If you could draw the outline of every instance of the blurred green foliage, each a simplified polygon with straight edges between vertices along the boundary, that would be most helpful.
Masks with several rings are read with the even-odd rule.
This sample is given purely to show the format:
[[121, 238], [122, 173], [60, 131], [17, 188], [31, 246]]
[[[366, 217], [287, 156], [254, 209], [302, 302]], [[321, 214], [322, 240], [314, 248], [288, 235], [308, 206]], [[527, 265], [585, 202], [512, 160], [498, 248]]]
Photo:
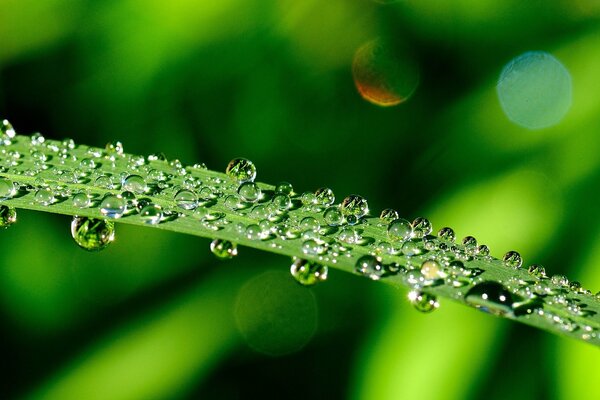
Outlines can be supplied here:
[[[162, 152], [185, 163], [205, 162], [213, 169], [223, 169], [231, 158], [244, 155], [259, 167], [259, 181], [291, 181], [299, 192], [329, 185], [340, 198], [354, 192], [368, 197], [373, 213], [392, 206], [404, 217], [429, 216], [436, 228], [452, 225], [460, 236], [473, 234], [497, 256], [514, 247], [531, 263], [544, 263], [549, 273], [563, 273], [595, 292], [600, 290], [600, 231], [593, 222], [598, 219], [597, 197], [600, 180], [600, 7], [593, 0], [553, 1], [404, 0], [385, 5], [369, 0], [292, 0], [146, 1], [0, 0], [0, 117], [9, 119], [20, 133], [43, 132], [46, 136], [101, 146], [110, 140], [121, 139], [127, 152], [142, 154]], [[405, 294], [365, 279], [331, 271], [329, 281], [311, 290], [316, 301], [318, 325], [311, 341], [300, 351], [274, 358], [251, 349], [236, 326], [234, 311], [240, 288], [267, 270], [286, 270], [289, 260], [241, 248], [238, 259], [222, 264], [210, 256], [206, 240], [118, 225], [117, 242], [100, 254], [87, 254], [71, 242], [66, 218], [20, 211], [18, 225], [1, 233], [0, 284], [1, 346], [7, 360], [2, 397], [77, 399], [198, 398], [342, 398], [373, 399], [532, 398], [565, 399], [598, 397], [598, 349], [505, 322], [463, 307], [444, 303], [434, 315], [419, 315], [406, 304]], [[498, 75], [507, 61], [528, 50], [544, 50], [556, 56], [570, 71], [574, 87], [572, 108], [562, 122], [551, 128], [532, 132], [511, 123], [502, 112], [494, 91]], [[419, 65], [421, 81], [412, 99], [396, 107], [380, 108], [361, 99], [354, 86], [350, 67], [355, 50], [376, 36], [409, 50], [411, 64]], [[267, 309], [262, 324], [280, 322], [281, 309]]]

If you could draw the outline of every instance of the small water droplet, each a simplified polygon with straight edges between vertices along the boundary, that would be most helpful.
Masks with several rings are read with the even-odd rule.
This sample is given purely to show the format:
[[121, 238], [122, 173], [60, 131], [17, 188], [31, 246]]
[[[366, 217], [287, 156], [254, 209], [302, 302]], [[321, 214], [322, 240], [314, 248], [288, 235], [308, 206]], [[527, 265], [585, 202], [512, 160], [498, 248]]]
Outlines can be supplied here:
[[328, 225], [333, 227], [341, 225], [344, 221], [342, 212], [341, 211], [338, 206], [331, 206], [326, 209], [323, 215], [324, 219], [327, 224]]
[[256, 176], [257, 172], [256, 168], [253, 162], [247, 159], [243, 158], [236, 158], [231, 160], [227, 166], [225, 173], [231, 178], [239, 183], [248, 182], [254, 181]]
[[355, 267], [355, 271], [360, 274], [368, 277], [373, 280], [378, 280], [385, 274], [385, 270], [382, 263], [380, 258], [370, 255], [362, 255], [356, 262]]
[[563, 275], [558, 274], [551, 276], [551, 282], [555, 285], [564, 287], [568, 287], [569, 285], [569, 281], [567, 277]]
[[327, 250], [327, 246], [324, 242], [314, 239], [307, 239], [302, 244], [302, 250], [304, 254], [311, 255], [320, 255], [325, 254]]
[[276, 185], [275, 189], [275, 193], [279, 193], [284, 194], [289, 196], [293, 195], [293, 187], [291, 183], [287, 182], [281, 182]]
[[115, 232], [114, 223], [106, 220], [75, 216], [72, 221], [71, 226], [71, 234], [76, 243], [82, 248], [89, 251], [97, 251], [103, 249], [115, 240]]
[[104, 197], [99, 206], [100, 208], [100, 212], [105, 216], [116, 219], [121, 217], [125, 213], [126, 209], [126, 201], [120, 196], [119, 196], [109, 194]]
[[150, 225], [154, 225], [158, 224], [161, 220], [163, 216], [162, 208], [160, 206], [153, 204], [148, 204], [143, 207], [140, 211], [139, 216], [146, 224]]
[[328, 271], [328, 267], [317, 263], [313, 261], [298, 258], [294, 258], [290, 270], [291, 274], [297, 282], [304, 286], [312, 286], [327, 279]]
[[465, 295], [465, 301], [470, 305], [488, 313], [499, 316], [510, 315], [513, 313], [512, 307], [513, 301], [513, 297], [510, 291], [501, 284], [494, 281], [484, 281], [473, 286]]
[[174, 200], [178, 207], [187, 210], [192, 210], [196, 208], [198, 203], [198, 198], [194, 192], [190, 190], [186, 189], [181, 189], [177, 191], [174, 197]]
[[433, 260], [427, 260], [422, 263], [420, 271], [424, 278], [430, 280], [442, 279], [446, 277], [446, 274], [442, 271], [442, 267], [437, 261]]
[[142, 194], [148, 192], [148, 187], [146, 182], [142, 176], [133, 174], [134, 175], [129, 175], [123, 180], [122, 185], [122, 189], [137, 194]]
[[113, 159], [117, 156], [122, 156], [124, 151], [122, 143], [119, 141], [114, 141], [106, 144], [105, 149], [106, 153], [109, 157]]
[[257, 202], [261, 197], [262, 192], [256, 183], [249, 181], [242, 183], [238, 188], [237, 192], [242, 199], [246, 202], [253, 203]]
[[408, 298], [413, 307], [420, 312], [427, 313], [431, 312], [440, 307], [436, 297], [428, 293], [417, 290], [409, 291]]
[[0, 228], [6, 229], [17, 221], [17, 213], [15, 208], [4, 205], [0, 205]]
[[522, 258], [520, 254], [518, 252], [514, 251], [508, 251], [503, 257], [503, 262], [504, 266], [511, 268], [516, 269], [520, 268], [522, 264]]
[[46, 206], [53, 204], [56, 200], [54, 194], [50, 189], [46, 188], [42, 188], [37, 190], [34, 196], [35, 201], [39, 204]]
[[387, 233], [389, 238], [392, 242], [401, 241], [405, 241], [411, 238], [413, 233], [412, 227], [409, 221], [401, 218], [392, 221], [389, 225], [387, 229]]
[[462, 243], [463, 244], [465, 253], [470, 256], [477, 254], [478, 246], [478, 244], [476, 238], [472, 236], [467, 236], [463, 238]]
[[288, 210], [292, 205], [289, 195], [281, 193], [277, 193], [272, 199], [272, 203], [276, 208], [277, 210], [282, 212]]
[[210, 247], [211, 252], [219, 259], [230, 259], [238, 255], [237, 245], [227, 240], [220, 239], [216, 239], [211, 242]]

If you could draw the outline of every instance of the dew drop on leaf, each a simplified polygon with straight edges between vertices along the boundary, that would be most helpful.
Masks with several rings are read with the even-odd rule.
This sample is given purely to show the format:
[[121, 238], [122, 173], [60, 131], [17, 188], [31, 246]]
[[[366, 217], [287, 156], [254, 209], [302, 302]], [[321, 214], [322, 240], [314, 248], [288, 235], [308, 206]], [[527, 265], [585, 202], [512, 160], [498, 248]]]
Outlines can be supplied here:
[[297, 282], [304, 286], [312, 286], [327, 279], [328, 271], [328, 267], [317, 263], [316, 262], [299, 258], [294, 258], [290, 270], [292, 276]]
[[237, 245], [228, 240], [218, 239], [214, 239], [210, 245], [210, 250], [217, 258], [222, 259], [230, 259], [238, 255]]
[[409, 291], [408, 297], [409, 301], [417, 311], [424, 313], [428, 313], [433, 311], [440, 307], [436, 297], [428, 293], [417, 290]]
[[17, 221], [17, 213], [15, 208], [4, 205], [0, 205], [0, 228], [6, 229]]
[[401, 218], [399, 218], [392, 221], [388, 226], [387, 230], [387, 234], [389, 238], [392, 242], [405, 241], [411, 238], [413, 233], [412, 227], [409, 221]]
[[382, 263], [381, 264], [381, 259], [371, 255], [362, 255], [356, 262], [355, 267], [355, 271], [360, 274], [368, 277], [373, 280], [378, 280], [385, 274], [385, 270]]
[[153, 204], [146, 204], [140, 211], [139, 216], [146, 224], [150, 225], [154, 225], [158, 224], [161, 220], [163, 216], [162, 208], [160, 206]]
[[99, 205], [100, 211], [103, 215], [112, 218], [116, 219], [122, 217], [126, 210], [126, 201], [120, 196], [113, 195], [109, 194], [104, 197]]
[[512, 314], [513, 297], [510, 291], [500, 283], [493, 281], [485, 281], [475, 285], [466, 293], [465, 298], [466, 303], [487, 313], [500, 316], [508, 315]]
[[71, 226], [71, 234], [76, 243], [82, 248], [89, 251], [95, 251], [102, 250], [115, 240], [115, 228], [113, 222], [106, 220], [75, 216], [72, 221]]
[[503, 257], [503, 262], [504, 266], [511, 268], [516, 269], [520, 268], [522, 264], [522, 258], [520, 254], [518, 252], [514, 251], [508, 251]]
[[231, 178], [239, 183], [247, 182], [251, 182], [255, 179], [257, 171], [255, 166], [252, 161], [244, 158], [236, 158], [232, 160], [227, 165], [225, 173]]

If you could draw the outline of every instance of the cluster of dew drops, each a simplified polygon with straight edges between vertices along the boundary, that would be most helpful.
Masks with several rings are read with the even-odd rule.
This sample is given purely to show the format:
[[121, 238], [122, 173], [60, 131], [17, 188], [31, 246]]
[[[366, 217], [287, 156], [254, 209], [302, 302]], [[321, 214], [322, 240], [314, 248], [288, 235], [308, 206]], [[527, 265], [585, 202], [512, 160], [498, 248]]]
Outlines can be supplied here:
[[[493, 258], [488, 247], [470, 235], [457, 242], [453, 228], [443, 227], [433, 236], [431, 223], [423, 216], [409, 222], [392, 209], [384, 209], [378, 218], [368, 218], [369, 210], [367, 200], [357, 195], [349, 195], [336, 205], [334, 192], [328, 188], [297, 194], [290, 183], [283, 182], [272, 188], [255, 182], [257, 171], [252, 161], [242, 158], [233, 159], [226, 167], [226, 176], [208, 171], [204, 163], [186, 167], [178, 160], [167, 161], [163, 155], [137, 156], [125, 154], [121, 142], [108, 143], [104, 150], [75, 145], [74, 140], [52, 141], [37, 133], [30, 137], [18, 136], [7, 119], [0, 122], [0, 173], [28, 177], [31, 184], [19, 185], [0, 174], [0, 202], [30, 194], [31, 202], [41, 206], [48, 206], [65, 201], [80, 209], [96, 207], [105, 218], [72, 217], [71, 235], [79, 246], [90, 251], [102, 250], [115, 239], [114, 219], [136, 214], [145, 224], [154, 225], [188, 217], [204, 228], [216, 232], [224, 229], [239, 242], [280, 240], [271, 242], [271, 247], [282, 250], [281, 242], [297, 242], [304, 257], [294, 257], [290, 269], [292, 277], [302, 285], [311, 286], [328, 278], [327, 264], [335, 264], [345, 257], [355, 261], [354, 271], [375, 281], [397, 275], [412, 289], [408, 295], [409, 302], [420, 312], [431, 312], [439, 307], [438, 299], [426, 289], [443, 285], [455, 290], [456, 297], [483, 311], [500, 316], [516, 317], [538, 315], [567, 332], [580, 331], [583, 339], [598, 338], [597, 328], [577, 323], [564, 315], [587, 316], [596, 313], [588, 309], [584, 299], [592, 293], [561, 275], [547, 276], [543, 266], [535, 265], [524, 268], [520, 254], [510, 250], [500, 261]], [[484, 279], [485, 273], [470, 262], [478, 260], [500, 262], [507, 268], [526, 270], [528, 279], [516, 275], [504, 282]], [[220, 259], [232, 259], [238, 252], [236, 242], [216, 238], [210, 245], [211, 252]], [[0, 227], [6, 228], [16, 222], [16, 210], [12, 207], [0, 203]], [[27, 154], [21, 154], [13, 144], [28, 140]], [[545, 304], [564, 310], [563, 317], [544, 308]], [[203, 171], [200, 178], [194, 172]]]

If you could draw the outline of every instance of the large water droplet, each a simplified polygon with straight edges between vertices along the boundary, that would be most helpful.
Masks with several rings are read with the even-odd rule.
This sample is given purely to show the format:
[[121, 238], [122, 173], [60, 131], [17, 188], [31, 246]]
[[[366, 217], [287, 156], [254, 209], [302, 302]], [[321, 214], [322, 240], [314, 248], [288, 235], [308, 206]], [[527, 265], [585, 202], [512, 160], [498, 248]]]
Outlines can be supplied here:
[[347, 220], [349, 216], [353, 216], [359, 219], [368, 214], [369, 210], [367, 200], [360, 196], [356, 195], [348, 195], [342, 202], [340, 206], [341, 212], [346, 216]]
[[181, 189], [174, 195], [174, 200], [178, 207], [182, 208], [186, 210], [192, 210], [196, 208], [198, 203], [198, 198], [196, 194], [192, 191], [187, 189]]
[[144, 222], [149, 225], [154, 225], [158, 224], [161, 220], [163, 216], [162, 208], [160, 206], [153, 204], [148, 204], [141, 208], [139, 215]]
[[428, 293], [416, 290], [414, 290], [409, 292], [408, 297], [409, 301], [414, 307], [417, 310], [424, 313], [429, 313], [440, 307], [436, 297]]
[[7, 228], [13, 224], [17, 221], [17, 214], [15, 208], [4, 205], [0, 205], [0, 228]]
[[438, 232], [438, 234], [439, 238], [450, 242], [454, 242], [456, 238], [456, 237], [455, 233], [453, 229], [449, 227], [442, 227]]
[[381, 259], [371, 255], [364, 255], [358, 259], [355, 265], [355, 271], [374, 280], [378, 280], [385, 274], [385, 270], [382, 263], [381, 264]]
[[91, 204], [91, 200], [89, 196], [85, 193], [81, 192], [75, 194], [72, 199], [72, 203], [74, 207], [81, 208], [86, 208], [90, 206]]
[[522, 263], [522, 258], [520, 254], [518, 252], [514, 251], [508, 251], [503, 257], [503, 262], [504, 266], [511, 268], [517, 269], [521, 267]]
[[388, 223], [392, 222], [392, 221], [400, 218], [399, 214], [396, 210], [389, 208], [382, 210], [382, 211], [380, 215], [380, 220], [386, 223]]
[[257, 172], [255, 166], [252, 161], [244, 158], [235, 158], [229, 162], [225, 171], [227, 175], [239, 183], [254, 181]]
[[216, 239], [211, 242], [210, 247], [211, 252], [219, 259], [230, 259], [238, 255], [237, 245], [227, 240], [220, 239]]
[[417, 238], [422, 238], [430, 234], [432, 230], [432, 226], [430, 222], [427, 218], [421, 217], [417, 217], [412, 223], [413, 232], [413, 236]]
[[329, 206], [325, 211], [323, 215], [325, 221], [328, 225], [333, 227], [341, 225], [343, 222], [343, 215], [339, 207], [335, 206]]
[[15, 195], [16, 191], [16, 189], [14, 183], [10, 179], [4, 178], [2, 178], [4, 177], [0, 178], [0, 201], [5, 200], [11, 198]]
[[394, 242], [399, 241], [405, 241], [411, 238], [413, 233], [412, 227], [409, 221], [401, 218], [392, 221], [389, 225], [387, 231], [388, 236], [390, 240]]
[[248, 181], [241, 184], [238, 189], [237, 192], [242, 199], [246, 202], [254, 203], [258, 201], [261, 197], [261, 190], [256, 183]]
[[123, 181], [122, 186], [122, 190], [129, 191], [136, 194], [141, 194], [146, 193], [148, 189], [147, 184], [143, 177], [139, 175], [128, 175]]
[[500, 316], [508, 315], [512, 314], [513, 297], [510, 291], [501, 284], [494, 281], [484, 281], [472, 287], [465, 295], [465, 301], [470, 305], [488, 313]]
[[316, 200], [317, 204], [321, 205], [322, 206], [329, 206], [333, 204], [335, 200], [335, 195], [333, 191], [329, 188], [319, 188], [315, 193]]
[[116, 219], [121, 217], [125, 213], [126, 209], [126, 201], [120, 196], [113, 195], [109, 194], [104, 197], [99, 205], [101, 213], [105, 216]]
[[297, 282], [305, 286], [311, 286], [315, 284], [326, 280], [328, 273], [328, 267], [317, 263], [313, 261], [298, 258], [294, 258], [290, 270], [291, 274]]
[[37, 190], [34, 196], [35, 201], [39, 204], [46, 206], [53, 204], [56, 200], [53, 191], [47, 188], [42, 188]]
[[104, 248], [114, 241], [115, 233], [114, 223], [106, 220], [75, 216], [72, 221], [71, 226], [71, 234], [76, 243], [82, 248], [89, 251], [97, 251]]

